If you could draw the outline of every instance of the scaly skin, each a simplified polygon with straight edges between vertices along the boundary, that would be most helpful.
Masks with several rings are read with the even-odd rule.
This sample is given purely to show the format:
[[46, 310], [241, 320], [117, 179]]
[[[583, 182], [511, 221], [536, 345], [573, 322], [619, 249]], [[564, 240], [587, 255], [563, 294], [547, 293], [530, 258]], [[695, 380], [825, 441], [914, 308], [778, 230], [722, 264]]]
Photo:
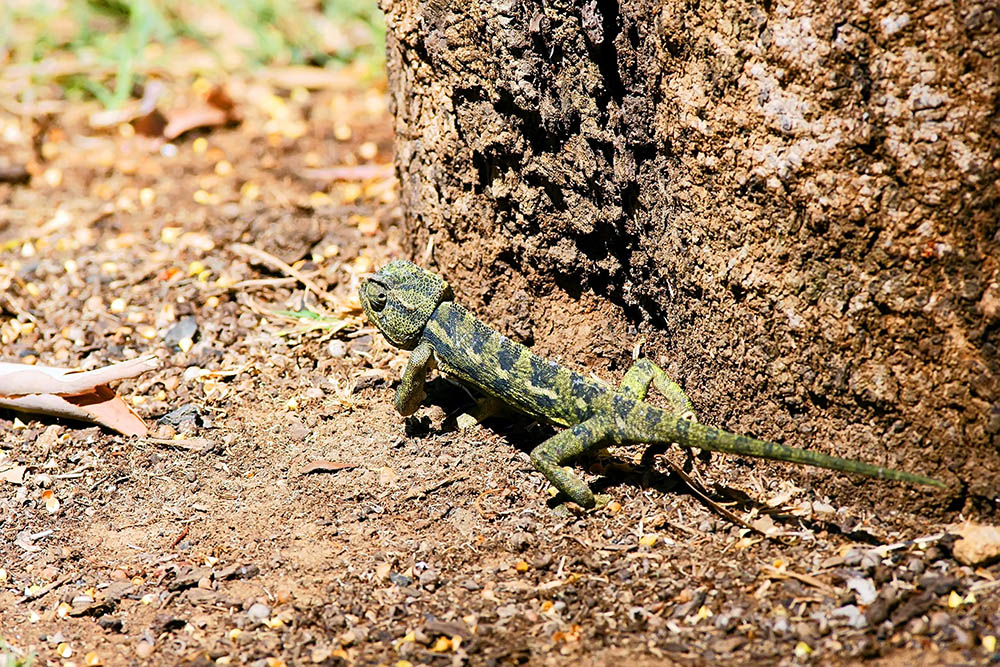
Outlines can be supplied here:
[[[554, 486], [583, 508], [594, 507], [595, 497], [583, 481], [560, 464], [606, 443], [678, 443], [682, 446], [804, 464], [883, 479], [945, 487], [941, 482], [927, 477], [750, 438], [694, 422], [692, 404], [678, 385], [649, 360], [639, 360], [627, 373], [618, 389], [538, 356], [481, 322], [461, 305], [454, 303], [450, 288], [444, 279], [411, 263], [398, 260], [387, 265], [361, 285], [360, 301], [370, 321], [397, 347], [413, 351], [395, 395], [395, 406], [402, 416], [413, 414], [425, 397], [424, 384], [427, 372], [436, 368], [534, 418], [565, 428], [532, 450], [531, 462]], [[643, 402], [651, 383], [664, 395], [670, 407], [665, 410]]]

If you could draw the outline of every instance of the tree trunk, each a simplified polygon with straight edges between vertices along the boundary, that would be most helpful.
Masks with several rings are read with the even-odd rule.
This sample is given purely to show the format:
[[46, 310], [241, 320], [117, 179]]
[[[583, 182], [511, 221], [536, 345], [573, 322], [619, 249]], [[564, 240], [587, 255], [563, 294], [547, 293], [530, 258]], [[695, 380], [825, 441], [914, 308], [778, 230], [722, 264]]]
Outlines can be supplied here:
[[397, 165], [413, 258], [444, 272], [461, 298], [488, 322], [575, 367], [621, 373], [637, 342], [688, 390], [704, 420], [731, 430], [935, 476], [952, 485], [946, 494], [847, 476], [753, 463], [738, 470], [794, 479], [845, 500], [860, 498], [877, 506], [996, 515], [1000, 512], [1000, 212], [1000, 18], [996, 4], [973, 2], [717, 2], [471, 0], [464, 3], [382, 0], [389, 29], [387, 55], [397, 134]]

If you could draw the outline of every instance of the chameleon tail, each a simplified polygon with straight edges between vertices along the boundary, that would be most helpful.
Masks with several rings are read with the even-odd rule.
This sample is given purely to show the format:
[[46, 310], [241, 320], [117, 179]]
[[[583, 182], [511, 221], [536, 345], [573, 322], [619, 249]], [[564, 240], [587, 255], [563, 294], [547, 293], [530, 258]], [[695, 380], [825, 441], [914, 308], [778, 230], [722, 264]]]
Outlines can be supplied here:
[[653, 432], [655, 441], [667, 443], [677, 442], [683, 446], [713, 451], [784, 461], [862, 475], [885, 480], [892, 480], [945, 488], [945, 484], [929, 477], [828, 455], [813, 451], [800, 449], [730, 433], [673, 416], [663, 412], [662, 417], [650, 425], [645, 437], [638, 437], [639, 441], [650, 441], [649, 433]]

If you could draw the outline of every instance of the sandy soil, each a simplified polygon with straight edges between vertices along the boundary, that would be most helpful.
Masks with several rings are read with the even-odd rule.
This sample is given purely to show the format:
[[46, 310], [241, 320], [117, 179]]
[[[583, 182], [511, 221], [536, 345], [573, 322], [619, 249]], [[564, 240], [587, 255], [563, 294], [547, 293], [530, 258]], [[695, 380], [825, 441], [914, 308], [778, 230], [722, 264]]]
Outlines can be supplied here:
[[[361, 320], [355, 292], [359, 276], [403, 252], [392, 160], [392, 124], [381, 87], [358, 87], [343, 75], [311, 89], [290, 89], [271, 79], [232, 80], [227, 86], [241, 122], [186, 133], [170, 143], [135, 132], [128, 123], [95, 129], [89, 105], [64, 105], [45, 115], [0, 110], [3, 166], [24, 165], [31, 180], [0, 185], [0, 328], [3, 360], [86, 367], [152, 353], [163, 361], [160, 369], [116, 387], [151, 425], [153, 438], [125, 438], [96, 426], [0, 412], [0, 461], [28, 467], [22, 483], [0, 482], [0, 634], [15, 655], [35, 655], [36, 664], [537, 664], [767, 662], [969, 664], [998, 659], [1000, 566], [964, 566], [955, 561], [945, 528], [907, 510], [876, 516], [817, 495], [809, 482], [827, 473], [718, 457], [692, 464], [720, 503], [776, 537], [765, 538], [713, 513], [655, 456], [631, 447], [580, 463], [591, 482], [615, 498], [611, 506], [583, 515], [559, 507], [526, 455], [550, 431], [526, 422], [505, 422], [458, 432], [452, 418], [470, 404], [467, 395], [442, 379], [433, 384], [428, 407], [406, 421], [391, 408], [391, 391], [405, 360]], [[586, 330], [587, 302], [563, 321], [553, 308], [551, 330], [595, 336], [610, 347], [623, 338]], [[195, 108], [207, 91], [177, 85], [171, 109]], [[581, 368], [588, 360], [552, 335], [544, 348]], [[276, 314], [306, 308], [326, 313], [325, 328], [307, 331], [310, 320]], [[244, 245], [272, 255], [325, 291], [321, 295]]]

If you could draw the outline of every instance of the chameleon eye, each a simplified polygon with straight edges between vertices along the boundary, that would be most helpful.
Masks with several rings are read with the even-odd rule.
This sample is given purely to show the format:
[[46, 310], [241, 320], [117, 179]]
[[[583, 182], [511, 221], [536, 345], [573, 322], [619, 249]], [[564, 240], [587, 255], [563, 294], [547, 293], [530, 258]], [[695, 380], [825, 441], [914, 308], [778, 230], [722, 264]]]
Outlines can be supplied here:
[[385, 291], [380, 290], [371, 295], [371, 303], [375, 310], [380, 311], [385, 307], [387, 301], [387, 297]]

